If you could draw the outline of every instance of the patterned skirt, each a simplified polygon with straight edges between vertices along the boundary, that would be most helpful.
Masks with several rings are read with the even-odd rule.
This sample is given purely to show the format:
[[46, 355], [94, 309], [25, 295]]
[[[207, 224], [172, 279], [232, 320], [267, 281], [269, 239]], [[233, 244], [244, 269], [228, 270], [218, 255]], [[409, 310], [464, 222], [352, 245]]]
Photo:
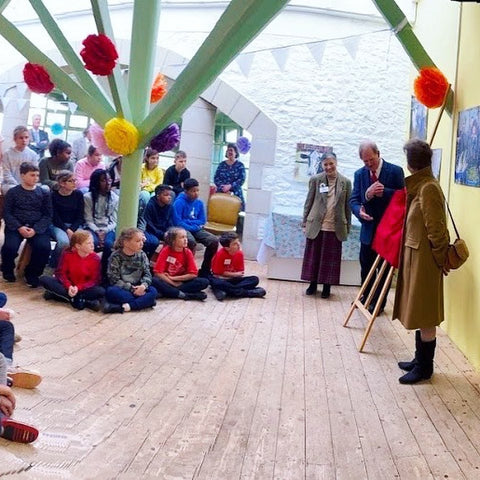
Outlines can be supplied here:
[[315, 239], [313, 240], [307, 238], [303, 261], [301, 276], [301, 280], [312, 281], [316, 281], [317, 283], [324, 284], [338, 285], [340, 280], [341, 255], [342, 251], [342, 242], [337, 239], [335, 232], [321, 231]]

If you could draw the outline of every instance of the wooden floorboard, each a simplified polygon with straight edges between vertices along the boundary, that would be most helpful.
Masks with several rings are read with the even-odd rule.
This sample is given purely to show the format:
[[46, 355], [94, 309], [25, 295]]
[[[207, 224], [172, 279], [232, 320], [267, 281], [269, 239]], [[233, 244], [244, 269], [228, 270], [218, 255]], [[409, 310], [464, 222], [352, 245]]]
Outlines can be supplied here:
[[434, 378], [416, 386], [399, 385], [397, 361], [412, 358], [415, 336], [388, 318], [392, 302], [387, 303], [387, 314], [377, 318], [363, 354], [357, 351], [367, 321], [355, 311], [346, 329], [341, 325], [357, 290], [352, 287], [333, 287], [331, 299], [304, 296], [304, 283], [268, 280], [262, 267], [250, 262], [247, 269], [258, 274], [268, 293], [266, 298], [216, 301], [210, 291], [206, 302], [159, 301], [154, 310], [118, 315], [74, 311], [67, 305], [43, 301], [41, 290], [29, 289], [21, 283], [1, 285], [17, 315], [14, 322], [23, 339], [16, 347], [14, 363], [40, 371], [45, 379], [35, 391], [17, 389], [16, 418], [36, 425], [42, 433], [33, 445], [17, 445], [0, 439], [0, 478], [31, 479], [94, 479], [297, 480], [480, 479], [480, 376], [443, 332], [439, 332]]

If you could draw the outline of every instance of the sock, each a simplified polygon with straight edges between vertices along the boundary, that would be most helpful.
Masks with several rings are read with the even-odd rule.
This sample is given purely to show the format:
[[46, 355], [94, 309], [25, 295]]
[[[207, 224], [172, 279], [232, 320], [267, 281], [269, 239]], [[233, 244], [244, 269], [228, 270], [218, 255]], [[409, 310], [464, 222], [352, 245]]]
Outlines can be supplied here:
[[129, 303], [125, 303], [123, 304], [122, 305], [122, 306], [125, 312], [127, 312], [131, 311], [131, 305], [130, 307]]
[[186, 294], [182, 291], [179, 291], [178, 298], [182, 299], [186, 298]]

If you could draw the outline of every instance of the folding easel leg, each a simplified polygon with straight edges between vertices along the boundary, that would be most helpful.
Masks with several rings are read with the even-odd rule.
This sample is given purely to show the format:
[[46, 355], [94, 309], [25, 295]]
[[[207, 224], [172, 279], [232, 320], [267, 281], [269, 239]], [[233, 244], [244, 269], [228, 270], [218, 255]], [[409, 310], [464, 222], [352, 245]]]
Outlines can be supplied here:
[[394, 267], [390, 265], [390, 267], [387, 277], [380, 294], [370, 320], [365, 331], [361, 344], [359, 348], [359, 352], [362, 352], [371, 330], [374, 322], [379, 312], [384, 299], [386, 297], [394, 271]]
[[[346, 327], [353, 312], [357, 308], [357, 304], [362, 302], [359, 301], [365, 291], [368, 284], [375, 273], [377, 267], [381, 258], [378, 254], [367, 276], [351, 306], [343, 324], [344, 327]], [[369, 298], [371, 297], [369, 294]]]

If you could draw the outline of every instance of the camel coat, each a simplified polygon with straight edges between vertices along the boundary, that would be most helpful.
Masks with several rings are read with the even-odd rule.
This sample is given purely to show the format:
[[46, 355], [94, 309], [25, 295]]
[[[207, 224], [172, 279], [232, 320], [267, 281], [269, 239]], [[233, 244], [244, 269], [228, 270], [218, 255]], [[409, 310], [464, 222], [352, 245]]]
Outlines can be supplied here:
[[407, 198], [407, 210], [405, 226], [403, 234], [403, 245], [398, 274], [394, 305], [393, 318], [398, 318], [406, 329], [427, 328], [437, 326], [444, 320], [443, 277], [442, 268], [446, 261], [449, 239], [449, 235], [446, 223], [445, 206], [444, 197], [439, 184], [433, 176], [431, 168], [428, 167], [418, 171], [406, 178]]
[[[320, 188], [321, 184], [328, 185], [326, 174], [324, 172], [311, 177], [309, 183], [309, 189], [304, 206], [303, 223], [305, 227], [305, 233], [307, 238], [313, 240], [318, 236], [327, 210], [327, 193], [320, 193]], [[337, 180], [335, 196], [335, 233], [338, 240], [342, 242], [346, 240], [351, 226], [351, 211], [349, 203], [352, 188], [350, 180], [337, 172]]]

